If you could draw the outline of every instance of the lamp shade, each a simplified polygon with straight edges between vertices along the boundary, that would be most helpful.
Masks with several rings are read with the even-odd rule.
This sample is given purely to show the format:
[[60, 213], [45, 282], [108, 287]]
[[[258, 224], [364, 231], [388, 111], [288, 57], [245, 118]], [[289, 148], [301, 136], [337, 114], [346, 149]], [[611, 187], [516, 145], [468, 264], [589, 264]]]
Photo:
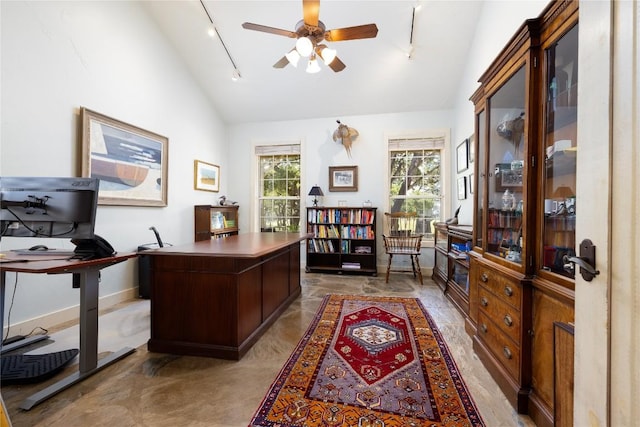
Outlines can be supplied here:
[[308, 73], [317, 73], [321, 70], [316, 57], [315, 54], [310, 58], [306, 71]]
[[323, 193], [320, 187], [316, 185], [312, 187], [308, 195], [313, 196], [323, 196]]
[[318, 205], [318, 201], [317, 197], [319, 196], [323, 196], [323, 193], [320, 187], [316, 185], [312, 187], [309, 193], [310, 196], [314, 196], [313, 205], [313, 206], [317, 206]]
[[300, 56], [305, 57], [309, 57], [313, 51], [313, 44], [309, 38], [307, 37], [301, 37], [297, 39], [296, 44], [296, 49], [300, 55]]
[[293, 49], [285, 55], [288, 61], [295, 67], [297, 67], [298, 62], [300, 58], [300, 54], [294, 49]]

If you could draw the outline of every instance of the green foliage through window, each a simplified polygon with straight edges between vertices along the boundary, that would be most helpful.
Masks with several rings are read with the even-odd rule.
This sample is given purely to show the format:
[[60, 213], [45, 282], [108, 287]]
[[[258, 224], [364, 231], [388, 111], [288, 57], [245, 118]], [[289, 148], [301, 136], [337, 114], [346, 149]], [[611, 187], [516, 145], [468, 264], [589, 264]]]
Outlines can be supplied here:
[[259, 156], [260, 182], [259, 208], [260, 214], [260, 229], [264, 232], [286, 231], [295, 232], [300, 231], [300, 155], [267, 155]]
[[415, 232], [424, 234], [426, 238], [433, 238], [431, 223], [441, 220], [442, 188], [442, 171], [441, 167], [442, 157], [442, 149], [430, 149], [420, 150], [414, 149], [410, 150], [390, 150], [389, 177], [390, 212], [418, 212], [418, 222]]

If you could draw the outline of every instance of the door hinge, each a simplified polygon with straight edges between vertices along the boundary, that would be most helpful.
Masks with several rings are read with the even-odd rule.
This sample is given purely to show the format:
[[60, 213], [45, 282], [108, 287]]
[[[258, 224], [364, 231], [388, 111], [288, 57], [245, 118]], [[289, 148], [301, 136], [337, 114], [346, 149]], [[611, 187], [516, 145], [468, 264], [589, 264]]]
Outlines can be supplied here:
[[533, 64], [534, 68], [537, 68], [537, 57], [534, 56], [533, 59]]
[[535, 156], [532, 156], [531, 159], [531, 163], [533, 168], [535, 168], [536, 165], [535, 162], [536, 164], [535, 160]]

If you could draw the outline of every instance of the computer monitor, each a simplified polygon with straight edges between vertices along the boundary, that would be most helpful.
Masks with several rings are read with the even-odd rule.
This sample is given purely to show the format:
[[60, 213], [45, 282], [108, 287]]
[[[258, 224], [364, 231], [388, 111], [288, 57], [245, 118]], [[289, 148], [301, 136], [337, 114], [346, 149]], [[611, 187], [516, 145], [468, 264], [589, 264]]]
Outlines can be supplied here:
[[99, 179], [95, 178], [63, 177], [0, 177], [0, 236], [84, 239], [95, 239], [94, 230], [97, 208], [99, 185]]

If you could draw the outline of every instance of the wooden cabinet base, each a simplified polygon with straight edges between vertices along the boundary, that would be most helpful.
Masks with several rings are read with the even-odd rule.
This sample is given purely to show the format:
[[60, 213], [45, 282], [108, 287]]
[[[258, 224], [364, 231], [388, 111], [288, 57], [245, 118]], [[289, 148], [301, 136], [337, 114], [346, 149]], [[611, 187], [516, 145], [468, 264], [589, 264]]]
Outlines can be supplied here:
[[251, 347], [268, 328], [301, 293], [300, 282], [300, 242], [306, 235], [267, 233], [249, 233], [216, 240], [198, 242], [180, 247], [164, 248], [151, 252], [151, 336], [148, 342], [148, 351], [239, 360]]
[[492, 353], [476, 335], [473, 339], [473, 348], [477, 355], [498, 385], [511, 405], [515, 408], [518, 413], [526, 414], [528, 410], [529, 389], [521, 387], [518, 383], [513, 380], [508, 372], [493, 355]]
[[289, 296], [271, 316], [256, 329], [253, 333], [237, 346], [229, 346], [201, 343], [196, 343], [173, 340], [166, 340], [155, 338], [151, 338], [148, 342], [148, 351], [155, 352], [186, 355], [208, 357], [233, 360], [240, 360], [257, 341], [269, 327], [273, 324], [286, 309], [300, 294], [299, 288], [297, 292]]

